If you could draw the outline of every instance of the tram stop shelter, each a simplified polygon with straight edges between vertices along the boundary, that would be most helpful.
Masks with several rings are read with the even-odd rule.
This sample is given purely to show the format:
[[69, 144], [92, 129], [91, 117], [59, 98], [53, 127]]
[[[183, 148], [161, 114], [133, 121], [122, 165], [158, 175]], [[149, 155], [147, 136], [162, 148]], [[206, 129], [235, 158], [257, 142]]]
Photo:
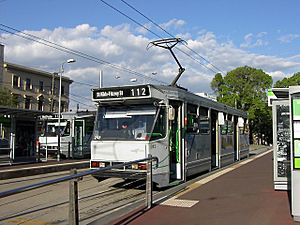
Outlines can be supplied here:
[[36, 162], [36, 141], [38, 137], [39, 133], [38, 122], [40, 116], [45, 115], [52, 115], [52, 112], [48, 112], [33, 110], [23, 109], [19, 109], [2, 106], [0, 106], [0, 164], [8, 164], [23, 162]]

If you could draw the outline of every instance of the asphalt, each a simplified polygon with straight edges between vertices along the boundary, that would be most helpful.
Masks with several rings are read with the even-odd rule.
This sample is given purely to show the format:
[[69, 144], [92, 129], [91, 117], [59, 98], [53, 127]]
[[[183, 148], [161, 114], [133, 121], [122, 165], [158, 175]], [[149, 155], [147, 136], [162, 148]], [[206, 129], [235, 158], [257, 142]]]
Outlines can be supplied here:
[[110, 223], [116, 225], [126, 224], [129, 225], [167, 225], [171, 224], [190, 225], [288, 225], [299, 225], [300, 223], [294, 221], [291, 215], [290, 202], [290, 193], [287, 191], [275, 191], [273, 187], [273, 174], [272, 170], [273, 166], [272, 155], [270, 151], [268, 153], [242, 162], [225, 169], [208, 177], [191, 184], [186, 190], [178, 194], [172, 198], [154, 205], [150, 210], [142, 209], [136, 211]]

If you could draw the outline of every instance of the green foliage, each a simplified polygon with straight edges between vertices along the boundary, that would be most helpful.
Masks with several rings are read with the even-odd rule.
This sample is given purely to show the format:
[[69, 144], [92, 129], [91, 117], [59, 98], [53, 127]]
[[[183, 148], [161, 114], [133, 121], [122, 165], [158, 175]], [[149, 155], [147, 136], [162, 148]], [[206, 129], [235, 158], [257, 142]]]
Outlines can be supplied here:
[[223, 78], [221, 74], [217, 73], [211, 83], [211, 88], [216, 92], [218, 101], [231, 106], [248, 112], [248, 118], [250, 122], [250, 130], [255, 133], [265, 136], [270, 136], [269, 131], [272, 126], [272, 120], [271, 109], [267, 105], [267, 89], [271, 88], [272, 84], [272, 77], [264, 72], [263, 70], [244, 66], [235, 69], [227, 73]]
[[300, 85], [300, 72], [295, 73], [293, 76], [292, 76], [288, 78], [283, 78], [283, 79], [276, 82], [274, 86], [276, 88], [288, 88], [289, 86], [293, 86]]
[[16, 107], [17, 103], [16, 99], [13, 97], [8, 89], [4, 87], [0, 87], [0, 105], [3, 106]]

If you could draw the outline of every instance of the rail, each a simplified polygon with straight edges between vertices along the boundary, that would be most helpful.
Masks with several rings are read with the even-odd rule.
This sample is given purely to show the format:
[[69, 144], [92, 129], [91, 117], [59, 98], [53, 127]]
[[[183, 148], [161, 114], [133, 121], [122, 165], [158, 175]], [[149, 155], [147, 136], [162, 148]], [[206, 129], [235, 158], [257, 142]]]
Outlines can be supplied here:
[[79, 224], [78, 199], [78, 182], [82, 177], [109, 170], [121, 168], [136, 163], [143, 162], [147, 161], [146, 187], [146, 205], [148, 209], [151, 208], [152, 204], [153, 195], [152, 194], [152, 161], [156, 161], [156, 168], [158, 164], [158, 158], [153, 156], [149, 154], [147, 158], [131, 161], [120, 164], [115, 165], [86, 171], [85, 172], [77, 173], [76, 169], [71, 170], [71, 175], [66, 176], [34, 184], [25, 186], [10, 190], [2, 192], [0, 192], [0, 199], [6, 197], [14, 195], [20, 193], [59, 183], [67, 181], [70, 181], [69, 188], [69, 225], [75, 225]]

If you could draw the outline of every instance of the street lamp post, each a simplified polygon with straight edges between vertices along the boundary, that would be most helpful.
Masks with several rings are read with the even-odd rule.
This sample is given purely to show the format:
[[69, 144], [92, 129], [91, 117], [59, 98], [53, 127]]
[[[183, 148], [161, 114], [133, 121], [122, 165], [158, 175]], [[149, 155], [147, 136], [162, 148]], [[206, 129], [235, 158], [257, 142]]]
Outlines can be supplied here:
[[59, 102], [58, 109], [58, 138], [57, 155], [57, 161], [60, 161], [60, 157], [61, 141], [60, 142], [61, 138], [61, 94], [62, 80], [62, 76], [64, 72], [64, 64], [67, 63], [73, 63], [77, 61], [74, 59], [68, 59], [68, 60], [64, 62], [61, 64], [61, 68], [59, 80], [59, 95], [58, 104]]

